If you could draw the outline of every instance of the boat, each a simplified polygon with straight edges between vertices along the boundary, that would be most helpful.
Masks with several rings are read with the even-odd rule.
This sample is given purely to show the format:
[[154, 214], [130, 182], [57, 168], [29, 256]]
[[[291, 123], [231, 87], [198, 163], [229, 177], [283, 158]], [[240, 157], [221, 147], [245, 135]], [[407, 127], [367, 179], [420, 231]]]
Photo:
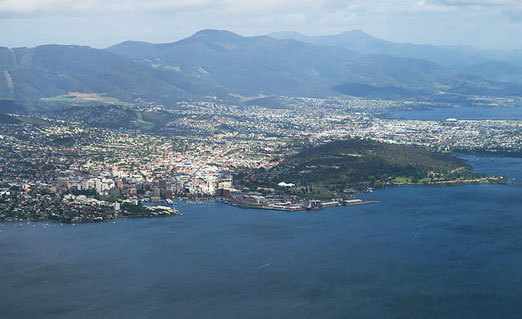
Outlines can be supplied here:
[[311, 200], [306, 207], [306, 210], [310, 211], [321, 210], [325, 207], [321, 204], [320, 205], [320, 201], [316, 200]]

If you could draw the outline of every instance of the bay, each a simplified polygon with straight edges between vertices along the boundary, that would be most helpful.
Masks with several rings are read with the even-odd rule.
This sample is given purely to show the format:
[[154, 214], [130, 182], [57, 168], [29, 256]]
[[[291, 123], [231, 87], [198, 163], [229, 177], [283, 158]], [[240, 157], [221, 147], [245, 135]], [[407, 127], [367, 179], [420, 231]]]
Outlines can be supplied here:
[[400, 110], [402, 109], [389, 110], [385, 118], [405, 120], [412, 120], [435, 121], [445, 120], [449, 118], [454, 118], [460, 120], [522, 120], [522, 107], [484, 107], [480, 106], [474, 107], [469, 107], [455, 106], [453, 107], [428, 108]]
[[321, 211], [292, 213], [243, 209], [220, 204], [206, 205], [179, 204], [177, 208], [185, 215], [180, 217], [149, 219], [120, 219], [114, 223], [71, 225], [36, 223], [0, 223], [0, 317], [6, 318], [522, 318], [522, 188], [518, 182], [522, 177], [522, 159], [467, 157], [476, 171], [510, 176], [510, 185], [474, 185], [447, 187], [403, 187], [378, 191], [363, 196], [367, 199], [380, 200], [380, 204], [326, 209]]

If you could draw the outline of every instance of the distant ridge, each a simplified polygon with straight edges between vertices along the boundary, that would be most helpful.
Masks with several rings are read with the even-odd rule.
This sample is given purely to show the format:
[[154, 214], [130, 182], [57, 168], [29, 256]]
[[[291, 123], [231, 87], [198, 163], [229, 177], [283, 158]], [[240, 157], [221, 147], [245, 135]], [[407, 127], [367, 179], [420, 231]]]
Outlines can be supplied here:
[[[139, 98], [162, 103], [171, 104], [182, 99], [197, 99], [207, 96], [229, 97], [233, 94], [249, 97], [261, 95], [312, 96], [329, 96], [343, 94], [359, 96], [374, 92], [376, 97], [382, 96], [382, 88], [388, 88], [387, 92], [400, 97], [402, 92], [429, 94], [441, 91], [471, 94], [492, 95], [522, 95], [522, 87], [516, 83], [487, 81], [482, 77], [463, 74], [460, 70], [425, 59], [406, 57], [383, 53], [395, 48], [397, 52], [418, 52], [444, 50], [431, 47], [398, 44], [374, 38], [360, 30], [350, 31], [336, 36], [324, 37], [308, 37], [292, 33], [290, 39], [278, 39], [268, 36], [245, 37], [226, 30], [202, 30], [187, 38], [176, 42], [157, 44], [134, 41], [128, 41], [100, 50], [84, 46], [58, 45], [46, 45], [33, 48], [0, 49], [0, 99], [12, 99], [22, 101], [37, 101], [41, 99], [66, 95], [71, 92], [100, 94], [104, 96], [117, 98], [125, 102], [131, 102]], [[486, 69], [510, 71], [510, 68], [494, 68], [484, 63]]]
[[[374, 54], [370, 55], [332, 45], [328, 46], [312, 43], [311, 38], [295, 33], [279, 34], [279, 37], [288, 37], [288, 39], [277, 39], [271, 36], [244, 37], [228, 31], [220, 30], [202, 30], [187, 38], [173, 43], [155, 44], [136, 42], [126, 42], [107, 48], [110, 52], [121, 55], [141, 64], [151, 66], [165, 72], [165, 76], [173, 75], [182, 76], [194, 85], [193, 89], [197, 91], [216, 92], [233, 92], [245, 95], [256, 95], [260, 93], [282, 95], [319, 96], [339, 94], [337, 87], [346, 83], [356, 83], [378, 87], [394, 87], [426, 91], [435, 91], [442, 87], [452, 88], [466, 83], [473, 87], [474, 80], [470, 77], [462, 77], [454, 69], [425, 60]], [[375, 39], [359, 29], [332, 38], [326, 37], [322, 42], [344, 39], [367, 43]]]
[[292, 39], [316, 45], [340, 47], [363, 54], [380, 54], [406, 58], [413, 58], [431, 61], [451, 68], [459, 72], [470, 74], [497, 81], [514, 81], [522, 83], [522, 54], [519, 54], [520, 57], [518, 63], [512, 59], [504, 59], [500, 53], [496, 55], [489, 52], [484, 52], [465, 46], [446, 46], [426, 45], [406, 43], [398, 43], [376, 38], [361, 30], [357, 29], [333, 35], [321, 36], [309, 36], [294, 32], [285, 32], [271, 33], [268, 36], [278, 39]]
[[484, 58], [478, 53], [469, 48], [459, 47], [446, 47], [430, 45], [422, 45], [406, 43], [397, 43], [377, 38], [370, 35], [362, 30], [357, 29], [338, 34], [325, 36], [308, 36], [294, 32], [282, 32], [269, 34], [269, 36], [279, 39], [295, 39], [304, 42], [316, 45], [340, 47], [358, 52], [364, 54], [382, 54], [406, 58], [414, 58], [428, 60], [454, 68], [456, 64], [477, 62]]

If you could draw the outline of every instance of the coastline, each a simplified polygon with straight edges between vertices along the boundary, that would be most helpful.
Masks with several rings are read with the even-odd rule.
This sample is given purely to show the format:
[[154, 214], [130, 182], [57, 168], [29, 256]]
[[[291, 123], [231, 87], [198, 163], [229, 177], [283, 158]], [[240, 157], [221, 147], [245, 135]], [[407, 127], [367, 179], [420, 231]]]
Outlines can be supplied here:
[[278, 211], [294, 212], [305, 211], [316, 211], [326, 209], [332, 207], [347, 206], [351, 206], [371, 204], [377, 204], [381, 202], [378, 201], [352, 200], [352, 202], [348, 201], [329, 201], [327, 205], [321, 204], [312, 207], [312, 206], [309, 207], [301, 205], [288, 205], [286, 206], [282, 205], [264, 204], [253, 204], [244, 202], [234, 201], [223, 201], [223, 203], [231, 206], [249, 209], [267, 210]]
[[[381, 201], [371, 201], [353, 198], [349, 199], [340, 198], [318, 199], [311, 199], [295, 195], [267, 195], [266, 197], [260, 193], [254, 192], [249, 192], [229, 197], [200, 197], [202, 199], [186, 197], [177, 199], [184, 201], [188, 204], [204, 205], [213, 202], [220, 202], [230, 206], [251, 209], [292, 212], [309, 211], [316, 211], [326, 209], [332, 207], [377, 204]], [[12, 223], [35, 222], [49, 222], [53, 223], [78, 224], [109, 222], [121, 218], [151, 218], [181, 216], [184, 215], [172, 206], [173, 202], [165, 201], [156, 202], [144, 201], [137, 201], [140, 203], [135, 207], [142, 207], [135, 211], [116, 211], [108, 206], [105, 209], [105, 213], [86, 217], [76, 217], [64, 218], [64, 216], [59, 217], [54, 213], [44, 218], [21, 218], [14, 216], [4, 218], [2, 222]], [[409, 186], [430, 186], [437, 187], [488, 184], [493, 184], [506, 185], [510, 181], [505, 177], [485, 177], [480, 179], [466, 180], [440, 181], [425, 183], [407, 183], [401, 184], [395, 183], [375, 188], [382, 189]], [[168, 204], [173, 207], [165, 206]]]
[[488, 177], [476, 179], [468, 180], [459, 180], [441, 181], [437, 181], [426, 183], [395, 183], [390, 187], [403, 186], [455, 186], [468, 185], [491, 184], [508, 184], [509, 180], [503, 176], [491, 176], [493, 177]]

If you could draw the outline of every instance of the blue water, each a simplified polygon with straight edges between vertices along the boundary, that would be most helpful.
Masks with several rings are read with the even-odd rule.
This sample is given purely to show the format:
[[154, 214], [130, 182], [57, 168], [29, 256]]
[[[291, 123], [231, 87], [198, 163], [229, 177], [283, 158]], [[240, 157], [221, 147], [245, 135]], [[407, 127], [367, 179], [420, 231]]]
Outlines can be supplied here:
[[[178, 205], [185, 216], [159, 219], [131, 219], [102, 224], [68, 225], [22, 224], [0, 224], [0, 318], [490, 318], [522, 318], [522, 187], [513, 184], [442, 187], [403, 187], [366, 194], [366, 198], [380, 200], [382, 204], [333, 208], [316, 212], [290, 213], [241, 209], [217, 204], [210, 206]], [[479, 171], [509, 175], [513, 178], [522, 178], [522, 159], [496, 158], [469, 158]]]
[[390, 114], [386, 117], [393, 119], [418, 120], [444, 120], [448, 118], [455, 118], [461, 120], [522, 120], [522, 107], [464, 107], [454, 106], [456, 107], [433, 108], [429, 109], [407, 110], [392, 110]]

